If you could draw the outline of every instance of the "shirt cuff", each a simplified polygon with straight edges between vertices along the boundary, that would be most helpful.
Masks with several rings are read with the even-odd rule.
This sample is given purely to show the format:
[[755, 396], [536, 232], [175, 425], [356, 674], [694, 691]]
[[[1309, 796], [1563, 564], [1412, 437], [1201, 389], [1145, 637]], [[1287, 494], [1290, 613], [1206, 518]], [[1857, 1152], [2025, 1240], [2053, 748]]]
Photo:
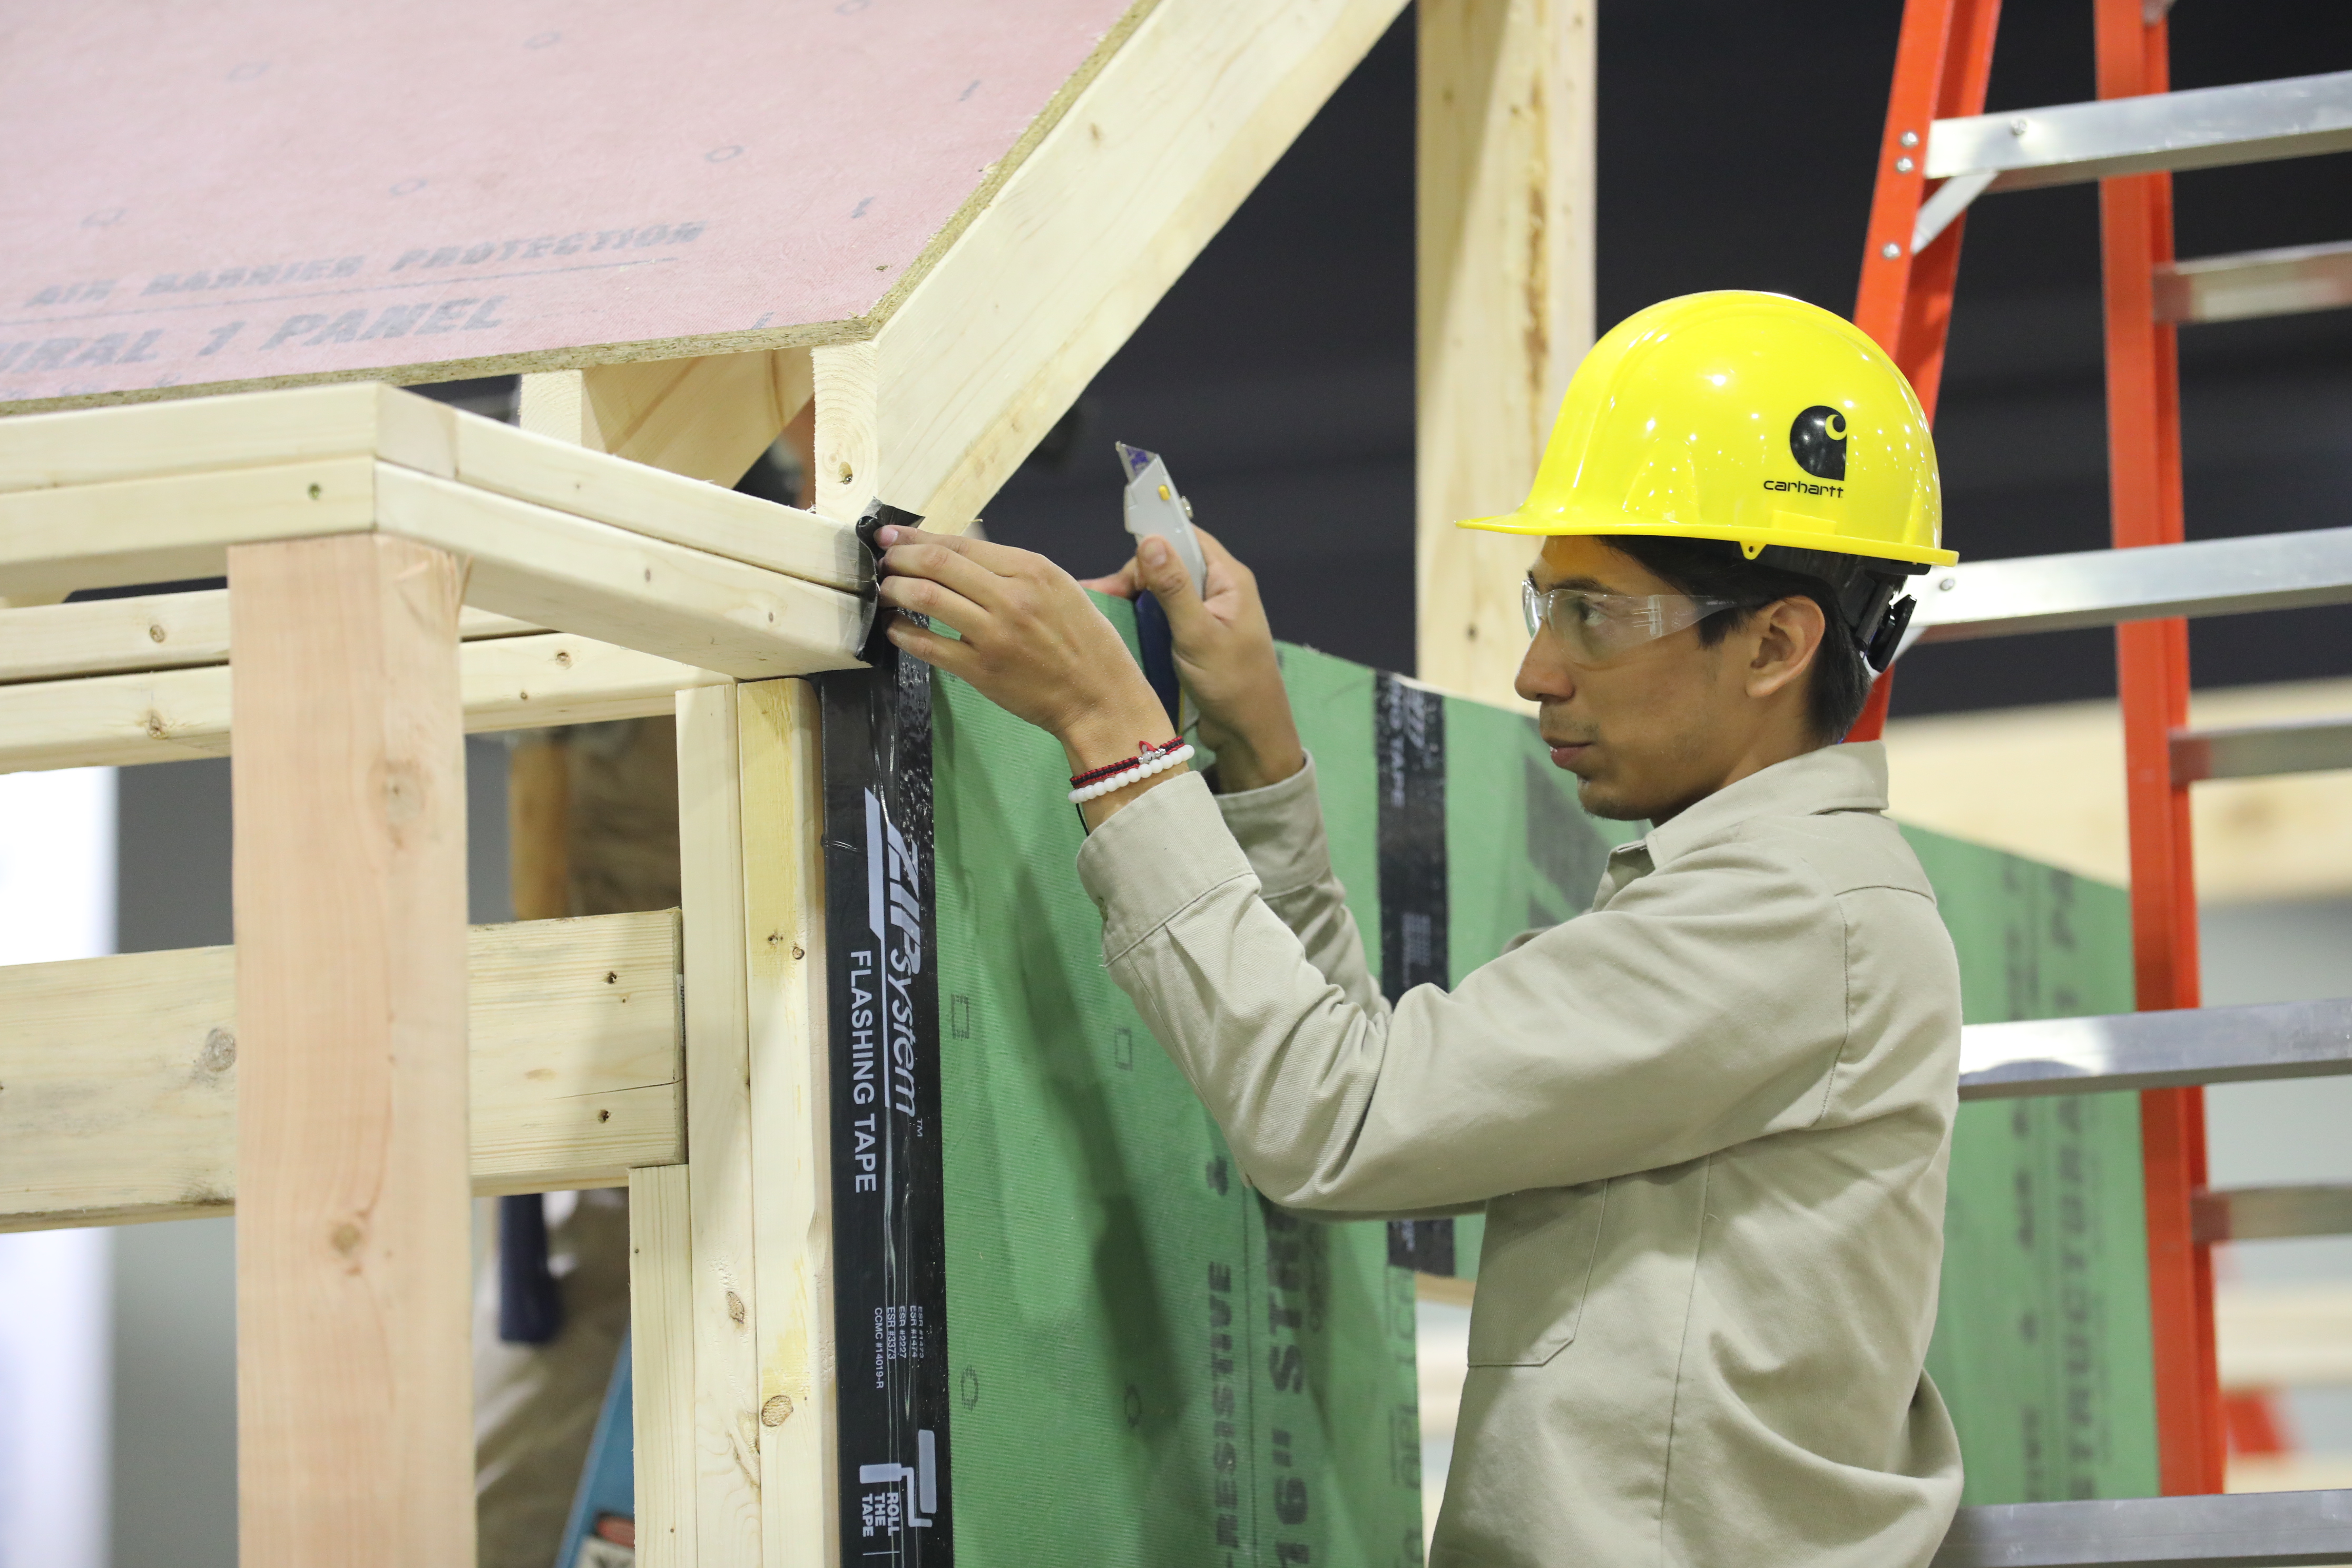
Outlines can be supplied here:
[[1263, 788], [1214, 796], [1217, 808], [1261, 883], [1264, 896], [1271, 900], [1318, 884], [1333, 875], [1317, 786], [1315, 764], [1310, 753], [1304, 766], [1290, 777]]
[[1080, 881], [1104, 918], [1106, 954], [1118, 954], [1160, 928], [1212, 889], [1251, 874], [1250, 863], [1225, 827], [1203, 778], [1196, 773], [1154, 787], [1108, 818], [1087, 837], [1076, 858]]

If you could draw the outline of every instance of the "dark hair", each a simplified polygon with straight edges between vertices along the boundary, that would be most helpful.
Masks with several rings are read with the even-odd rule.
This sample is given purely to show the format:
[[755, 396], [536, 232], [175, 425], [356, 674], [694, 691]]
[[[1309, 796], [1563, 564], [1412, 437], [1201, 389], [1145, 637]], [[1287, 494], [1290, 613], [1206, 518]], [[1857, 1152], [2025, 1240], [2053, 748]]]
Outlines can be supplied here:
[[1872, 678], [1840, 603], [1840, 585], [1825, 578], [1748, 558], [1734, 542], [1652, 535], [1610, 535], [1597, 541], [1631, 558], [1682, 595], [1731, 600], [1738, 607], [1737, 615], [1721, 613], [1696, 623], [1703, 647], [1717, 645], [1753, 611], [1790, 596], [1810, 596], [1821, 608], [1827, 626], [1810, 673], [1808, 710], [1816, 739], [1826, 745], [1842, 740], [1860, 715], [1870, 693]]

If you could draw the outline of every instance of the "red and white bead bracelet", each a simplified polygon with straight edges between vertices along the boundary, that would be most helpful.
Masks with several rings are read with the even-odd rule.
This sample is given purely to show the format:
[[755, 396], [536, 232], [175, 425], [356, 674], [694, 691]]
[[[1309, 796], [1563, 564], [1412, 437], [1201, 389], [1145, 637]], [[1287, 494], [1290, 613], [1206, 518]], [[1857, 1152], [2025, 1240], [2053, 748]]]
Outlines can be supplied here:
[[1193, 748], [1178, 736], [1158, 745], [1140, 743], [1136, 755], [1071, 777], [1070, 803], [1079, 805], [1186, 763], [1194, 754]]

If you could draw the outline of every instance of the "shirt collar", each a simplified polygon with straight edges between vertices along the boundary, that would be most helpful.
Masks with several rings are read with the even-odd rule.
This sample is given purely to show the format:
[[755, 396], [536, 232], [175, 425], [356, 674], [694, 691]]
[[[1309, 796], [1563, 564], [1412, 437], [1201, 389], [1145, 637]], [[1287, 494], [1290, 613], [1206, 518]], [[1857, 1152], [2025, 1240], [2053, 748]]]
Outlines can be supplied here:
[[1653, 867], [1661, 866], [1705, 844], [1727, 837], [1748, 821], [1761, 816], [1807, 816], [1843, 811], [1884, 812], [1887, 807], [1887, 768], [1883, 742], [1872, 742], [1829, 745], [1773, 764], [1702, 798], [1667, 823], [1653, 827], [1641, 842]]

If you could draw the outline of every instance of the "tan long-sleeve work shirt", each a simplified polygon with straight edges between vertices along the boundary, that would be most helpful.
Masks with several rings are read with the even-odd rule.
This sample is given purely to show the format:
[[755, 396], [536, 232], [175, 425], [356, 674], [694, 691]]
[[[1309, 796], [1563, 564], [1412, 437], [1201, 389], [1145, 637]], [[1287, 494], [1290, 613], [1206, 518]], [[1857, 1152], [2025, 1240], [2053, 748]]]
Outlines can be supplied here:
[[1425, 984], [1386, 1005], [1332, 872], [1311, 774], [1220, 800], [1195, 776], [1154, 788], [1092, 834], [1079, 858], [1080, 878], [1103, 913], [1109, 970], [1195, 1087], [1260, 1192], [1292, 1208], [1352, 1216], [1484, 1207], [1487, 1215], [1454, 1456], [1432, 1560], [1433, 1568], [1912, 1568], [1927, 1563], [1948, 1528], [1962, 1485], [1956, 1434], [1922, 1363], [1934, 1320], [1961, 1016], [1957, 961], [1920, 865], [1887, 818], [1883, 749], [1851, 743], [1811, 752], [1739, 780], [1613, 854], [1589, 915], [1522, 938], [1450, 992]]

